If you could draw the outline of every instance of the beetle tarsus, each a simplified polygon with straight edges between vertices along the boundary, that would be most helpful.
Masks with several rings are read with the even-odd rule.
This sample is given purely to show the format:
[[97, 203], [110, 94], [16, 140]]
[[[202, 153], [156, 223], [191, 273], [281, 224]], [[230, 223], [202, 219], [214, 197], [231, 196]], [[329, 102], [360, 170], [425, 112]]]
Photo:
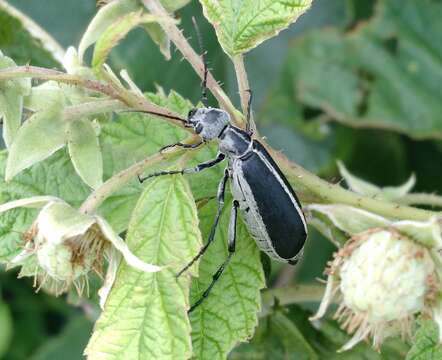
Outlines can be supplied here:
[[187, 144], [179, 142], [178, 142], [174, 144], [167, 145], [163, 147], [158, 151], [161, 153], [162, 153], [167, 149], [175, 147], [181, 147], [185, 149], [194, 149], [198, 147], [203, 144], [203, 141], [200, 142], [192, 144]]

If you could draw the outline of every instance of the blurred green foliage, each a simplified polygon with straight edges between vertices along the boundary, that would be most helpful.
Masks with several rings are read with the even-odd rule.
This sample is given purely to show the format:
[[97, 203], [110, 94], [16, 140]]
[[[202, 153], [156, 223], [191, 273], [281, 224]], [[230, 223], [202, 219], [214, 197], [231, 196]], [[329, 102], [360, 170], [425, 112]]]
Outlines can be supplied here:
[[[293, 26], [248, 54], [246, 64], [255, 99], [254, 110], [261, 132], [275, 149], [281, 149], [294, 161], [332, 181], [338, 181], [335, 160], [342, 159], [353, 173], [381, 186], [400, 184], [414, 171], [417, 178], [417, 190], [442, 193], [442, 162], [435, 160], [441, 158], [442, 47], [440, 42], [442, 6], [439, 0], [345, 0], [315, 0], [312, 9]], [[0, 272], [0, 358], [11, 360], [32, 359], [80, 359], [92, 328], [91, 313], [87, 303], [81, 308], [73, 308], [62, 298], [54, 298], [42, 293], [35, 295], [30, 282], [16, 279], [13, 272]], [[405, 356], [408, 347], [396, 341], [388, 342], [380, 355], [361, 344], [351, 352], [339, 355], [334, 352], [349, 338], [328, 320], [320, 333], [307, 321], [310, 306], [293, 306], [285, 310], [277, 308], [261, 321], [255, 337], [250, 344], [244, 344], [232, 352], [231, 359], [319, 359], [399, 359]], [[172, 51], [172, 60], [166, 61], [156, 45], [140, 28], [132, 32], [110, 55], [110, 62], [116, 72], [124, 67], [143, 90], [155, 90], [157, 84], [168, 90], [173, 89], [195, 103], [200, 99], [200, 80], [178, 52]], [[64, 46], [76, 45], [96, 10], [94, 1], [16, 0], [10, 2], [34, 19]], [[190, 41], [197, 47], [190, 17], [196, 14], [204, 39], [210, 65], [216, 78], [223, 83], [229, 95], [238, 102], [233, 68], [218, 44], [213, 29], [203, 17], [198, 1], [193, 1], [178, 13], [186, 35], [194, 38]], [[17, 63], [53, 67], [59, 66], [36, 40], [23, 30], [15, 19], [0, 11], [0, 49]], [[312, 231], [304, 261], [290, 281], [307, 282], [319, 277], [334, 247], [318, 234]], [[422, 326], [408, 359], [436, 359], [435, 336], [430, 324]], [[274, 268], [268, 280], [270, 286], [279, 280], [284, 268], [273, 263]], [[114, 152], [118, 153], [118, 138], [114, 144], [104, 144]], [[268, 348], [280, 349], [268, 355]], [[84, 192], [81, 186], [73, 193]], [[138, 149], [142, 144], [130, 144]]]
[[1, 9], [0, 10], [0, 45], [5, 54], [14, 59], [19, 59], [23, 62], [31, 62], [38, 65], [51, 68], [57, 66], [58, 64], [53, 58], [51, 54], [42, 47], [41, 41], [36, 39], [29, 34], [18, 19], [11, 17], [8, 13]]
[[283, 308], [276, 306], [272, 314], [262, 319], [257, 330], [254, 338], [250, 343], [242, 344], [232, 352], [231, 359], [237, 359], [246, 360], [251, 359], [300, 360], [315, 360], [319, 359], [336, 360], [380, 360], [384, 359], [393, 360], [403, 359], [408, 349], [404, 344], [396, 340], [387, 341], [382, 350], [382, 354], [368, 347], [364, 344], [360, 344], [349, 351], [342, 353], [337, 353], [338, 349], [350, 338], [347, 334], [335, 326], [334, 322], [328, 320], [321, 323], [321, 331], [315, 328], [308, 319], [311, 313], [296, 305]]

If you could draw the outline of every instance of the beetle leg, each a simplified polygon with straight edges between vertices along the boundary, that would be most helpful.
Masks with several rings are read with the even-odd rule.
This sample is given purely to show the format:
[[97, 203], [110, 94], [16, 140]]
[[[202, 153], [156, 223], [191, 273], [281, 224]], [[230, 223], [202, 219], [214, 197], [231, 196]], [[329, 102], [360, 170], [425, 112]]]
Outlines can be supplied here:
[[186, 174], [195, 173], [199, 172], [203, 170], [214, 166], [225, 159], [225, 155], [221, 153], [219, 153], [216, 158], [200, 164], [192, 168], [186, 168], [181, 170], [163, 171], [151, 174], [143, 178], [138, 175], [138, 179], [140, 183], [141, 183], [148, 179], [153, 177], [165, 175], [182, 174]]
[[169, 148], [177, 147], [181, 147], [185, 149], [194, 149], [198, 147], [204, 143], [202, 140], [201, 142], [193, 144], [187, 144], [179, 142], [178, 142], [174, 144], [167, 145], [161, 148], [159, 151], [161, 153], [165, 150]]
[[239, 203], [234, 199], [232, 208], [231, 213], [228, 236], [228, 256], [226, 260], [221, 265], [213, 276], [211, 282], [198, 301], [193, 304], [188, 311], [188, 313], [192, 312], [195, 308], [201, 304], [209, 295], [212, 289], [215, 284], [219, 279], [228, 265], [232, 257], [235, 252], [236, 241], [237, 227], [237, 218]]
[[181, 276], [186, 270], [190, 267], [205, 253], [209, 246], [214, 240], [216, 231], [222, 211], [224, 204], [225, 192], [227, 180], [229, 176], [229, 172], [228, 169], [225, 169], [224, 175], [218, 187], [217, 197], [218, 205], [217, 213], [213, 224], [207, 241], [205, 245], [201, 248], [197, 255], [181, 270], [180, 270], [176, 276], [177, 277]]

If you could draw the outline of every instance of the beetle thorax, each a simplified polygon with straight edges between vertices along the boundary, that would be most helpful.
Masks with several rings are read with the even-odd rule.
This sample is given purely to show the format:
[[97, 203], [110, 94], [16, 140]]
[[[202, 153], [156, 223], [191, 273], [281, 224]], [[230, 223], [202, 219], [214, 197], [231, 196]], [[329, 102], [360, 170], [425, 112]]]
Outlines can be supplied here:
[[239, 157], [245, 155], [246, 152], [250, 150], [252, 143], [251, 136], [244, 131], [231, 125], [229, 125], [225, 131], [220, 135], [219, 140], [219, 151], [230, 157]]
[[220, 109], [214, 108], [199, 108], [193, 110], [189, 113], [188, 122], [193, 126], [196, 133], [200, 135], [203, 140], [208, 141], [218, 138], [223, 131], [230, 123], [230, 117], [228, 113]]

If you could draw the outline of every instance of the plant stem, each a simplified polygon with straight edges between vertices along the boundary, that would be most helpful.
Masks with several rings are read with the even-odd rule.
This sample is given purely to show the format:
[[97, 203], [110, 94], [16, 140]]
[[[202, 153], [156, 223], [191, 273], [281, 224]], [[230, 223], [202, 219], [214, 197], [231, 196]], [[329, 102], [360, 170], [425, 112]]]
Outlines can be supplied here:
[[[180, 117], [179, 115], [169, 110], [152, 103], [144, 97], [132, 93], [128, 90], [123, 88], [117, 88], [108, 83], [104, 83], [96, 80], [87, 79], [55, 70], [32, 66], [18, 66], [0, 70], [0, 81], [10, 79], [28, 77], [44, 80], [53, 80], [59, 82], [81, 87], [103, 94], [107, 95], [113, 99], [121, 101], [133, 110], [154, 112], [164, 116], [164, 120], [168, 121], [183, 128], [183, 124], [179, 121], [167, 117]], [[186, 130], [190, 131], [187, 127]]]
[[[234, 65], [237, 81], [243, 114], [247, 114], [248, 110], [248, 106], [250, 97], [252, 96], [250, 92], [250, 87], [247, 75], [245, 68], [244, 61], [242, 54], [235, 56], [232, 60]], [[254, 124], [252, 111], [250, 114], [250, 119], [251, 125], [253, 130], [256, 130]]]
[[[204, 65], [201, 56], [196, 53], [184, 36], [181, 30], [175, 25], [173, 21], [163, 21], [159, 23], [163, 29], [171, 40], [180, 51], [186, 60], [189, 62], [201, 79], [204, 77]], [[241, 117], [229, 98], [224, 92], [219, 84], [214, 78], [209, 70], [207, 78], [207, 86], [218, 101], [221, 107], [227, 111], [231, 116], [235, 123], [241, 123]], [[170, 17], [169, 13], [164, 8], [158, 0], [142, 0], [145, 7], [153, 14], [162, 17]]]
[[310, 302], [320, 302], [324, 293], [325, 287], [320, 284], [300, 284], [296, 285], [292, 285], [271, 289], [267, 289], [262, 292], [262, 301], [264, 309], [269, 308], [273, 306], [275, 302], [275, 298], [277, 299], [280, 305], [285, 305], [297, 303]]
[[[101, 186], [90, 194], [88, 198], [84, 201], [79, 210], [84, 213], [94, 213], [96, 210], [106, 198], [118, 190], [134, 177], [142, 173], [149, 167], [167, 159], [185, 152], [182, 148], [171, 148], [161, 153], [157, 153], [136, 163], [128, 168], [116, 174], [110, 178]], [[182, 143], [193, 143], [198, 139], [195, 135]]]
[[97, 189], [90, 194], [88, 198], [84, 201], [79, 210], [86, 214], [92, 214], [108, 196], [115, 192], [123, 186], [135, 176], [143, 172], [146, 168], [164, 160], [163, 154], [157, 153], [136, 163], [128, 168], [120, 172], [113, 176]]
[[63, 111], [64, 119], [68, 121], [75, 120], [87, 116], [91, 116], [107, 112], [110, 112], [127, 109], [127, 107], [120, 100], [116, 100], [100, 99], [100, 100], [88, 102], [76, 105], [66, 107]]
[[367, 210], [380, 215], [393, 219], [416, 220], [420, 221], [427, 220], [431, 217], [437, 215], [442, 215], [440, 212], [435, 212], [397, 204], [364, 196], [345, 189], [338, 185], [329, 183], [304, 169], [302, 167], [291, 162], [282, 154], [271, 149], [272, 156], [280, 163], [281, 167], [295, 187], [301, 192], [314, 195], [317, 199], [310, 199], [317, 202], [339, 204], [344, 204]]

